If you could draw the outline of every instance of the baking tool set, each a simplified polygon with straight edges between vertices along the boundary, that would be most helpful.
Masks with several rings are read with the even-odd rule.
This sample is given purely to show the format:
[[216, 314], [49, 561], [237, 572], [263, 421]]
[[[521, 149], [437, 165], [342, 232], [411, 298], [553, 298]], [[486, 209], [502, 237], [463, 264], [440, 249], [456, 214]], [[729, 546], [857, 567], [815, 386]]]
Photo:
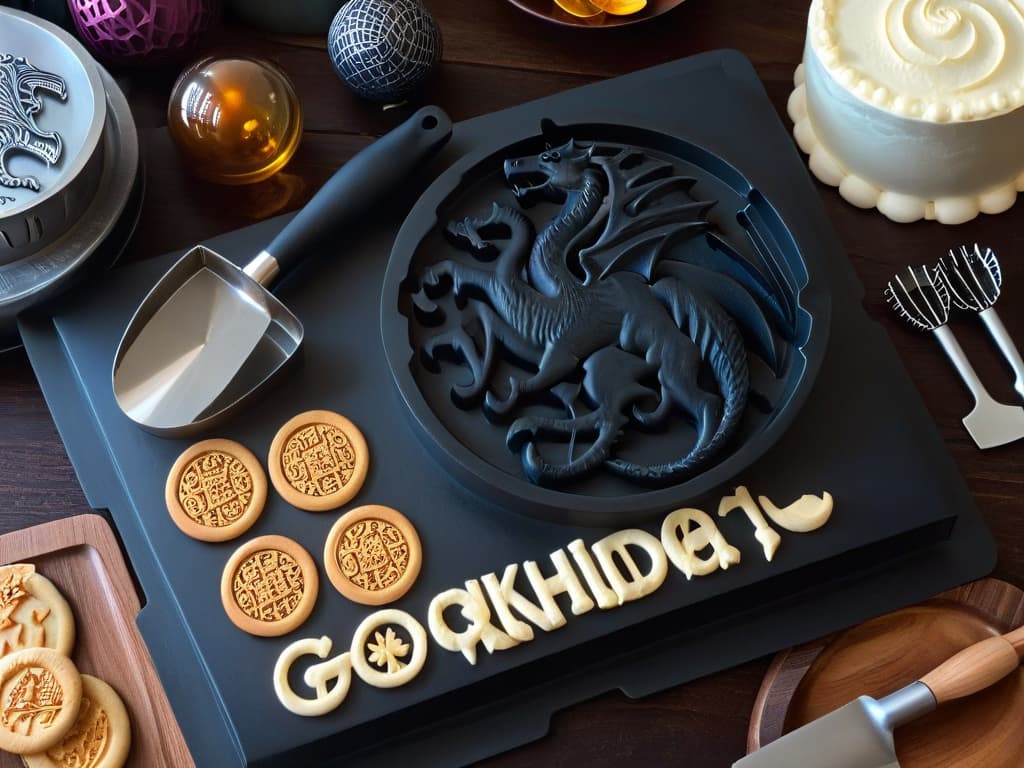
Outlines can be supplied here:
[[[348, 241], [361, 258], [317, 260], [315, 281], [300, 273], [276, 287], [277, 297], [304, 321], [304, 365], [291, 371], [282, 394], [225, 421], [215, 433], [260, 454], [269, 449], [277, 427], [299, 411], [320, 408], [347, 414], [363, 431], [375, 460], [355, 501], [398, 508], [416, 527], [425, 553], [417, 582], [395, 606], [424, 622], [432, 597], [509, 564], [541, 559], [578, 537], [590, 544], [610, 534], [609, 525], [656, 530], [662, 516], [679, 505], [672, 487], [632, 492], [611, 483], [574, 491], [539, 487], [523, 479], [520, 457], [475, 421], [480, 411], [451, 411], [456, 420], [431, 433], [422, 422], [431, 411], [408, 403], [406, 392], [390, 385], [401, 362], [382, 349], [381, 332], [405, 332], [405, 368], [417, 367], [402, 292], [386, 280], [390, 258], [400, 285], [411, 266], [428, 266], [443, 258], [448, 215], [486, 216], [497, 193], [515, 195], [497, 176], [505, 159], [533, 153], [543, 122], [593, 129], [580, 142], [624, 140], [689, 166], [698, 196], [719, 191], [711, 216], [728, 241], [753, 249], [736, 214], [749, 204], [769, 225], [753, 229], [774, 237], [797, 292], [805, 340], [815, 341], [817, 297], [833, 307], [815, 383], [776, 442], [687, 504], [714, 512], [722, 495], [741, 483], [781, 504], [827, 489], [836, 501], [828, 526], [809, 534], [787, 534], [771, 563], [765, 560], [747, 519], [737, 511], [715, 521], [744, 558], [735, 568], [690, 580], [674, 571], [656, 593], [614, 609], [570, 617], [565, 626], [493, 655], [480, 651], [477, 666], [433, 643], [422, 674], [409, 685], [387, 691], [355, 686], [343, 706], [320, 718], [296, 718], [274, 696], [270, 676], [282, 648], [297, 638], [327, 636], [344, 646], [368, 611], [327, 589], [299, 634], [274, 640], [247, 636], [228, 623], [215, 590], [229, 551], [182, 535], [162, 506], [168, 469], [187, 444], [145, 433], [121, 413], [110, 384], [117, 345], [136, 308], [179, 255], [154, 258], [104, 276], [103, 286], [69, 299], [51, 315], [21, 318], [26, 348], [90, 504], [111, 510], [148, 600], [138, 620], [197, 762], [204, 765], [355, 764], [422, 760], [426, 743], [437, 764], [463, 764], [543, 735], [552, 711], [616, 687], [636, 697], [848, 625], [984, 574], [992, 567], [994, 548], [972, 500], [898, 356], [861, 307], [862, 290], [822, 209], [820, 198], [748, 61], [734, 52], [716, 52], [611, 80], [459, 124], [430, 168], [443, 207], [415, 204], [424, 182], [410, 177], [394, 206], [378, 206]], [[284, 532], [310, 552], [322, 551], [333, 517], [300, 512], [270, 493], [266, 508], [247, 536]], [[205, 244], [235, 264], [246, 264], [285, 224], [275, 219]], [[798, 381], [813, 355], [788, 341], [777, 363]], [[452, 380], [422, 376], [420, 382], [437, 382], [430, 403], [450, 402]], [[685, 89], [691, 104], [650, 97], [665, 88]], [[625, 525], [615, 522], [615, 504], [636, 501]], [[553, 519], [544, 512], [565, 499], [574, 515]], [[557, 214], [557, 205], [540, 200], [528, 215]], [[501, 456], [501, 464], [477, 473], [487, 456]], [[337, 254], [331, 243], [314, 248], [324, 257]], [[740, 450], [764, 430], [741, 435]], [[455, 456], [477, 456], [480, 464], [460, 463]], [[538, 498], [533, 516], [517, 513]], [[480, 184], [476, 210], [467, 196]], [[470, 266], [472, 254], [453, 253]]]
[[963, 247], [959, 256], [951, 251], [949, 263], [941, 262], [937, 267], [913, 266], [898, 274], [890, 281], [885, 293], [888, 302], [899, 315], [915, 328], [933, 332], [974, 398], [975, 406], [962, 422], [979, 448], [986, 449], [1006, 444], [1024, 438], [1024, 408], [1001, 403], [995, 400], [984, 386], [948, 325], [952, 293], [958, 307], [980, 312], [987, 326], [1017, 375], [1016, 389], [1021, 390], [1021, 364], [1019, 354], [992, 306], [998, 296], [1001, 279], [997, 261], [990, 249], [983, 255], [977, 245], [972, 253]]

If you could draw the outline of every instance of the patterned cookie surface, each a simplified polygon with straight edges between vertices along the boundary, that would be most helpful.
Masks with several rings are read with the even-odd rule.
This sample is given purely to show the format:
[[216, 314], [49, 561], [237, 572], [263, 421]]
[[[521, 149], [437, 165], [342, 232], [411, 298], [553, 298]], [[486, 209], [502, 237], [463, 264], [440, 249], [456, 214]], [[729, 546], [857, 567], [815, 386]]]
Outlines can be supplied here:
[[367, 475], [369, 464], [368, 448], [363, 435], [353, 423], [341, 415], [330, 411], [315, 410], [299, 414], [284, 424], [277, 433], [272, 443], [268, 460], [269, 474], [274, 487], [285, 500], [298, 508], [310, 511], [324, 511], [334, 509], [346, 503], [358, 493]]
[[44, 751], [61, 741], [75, 723], [81, 703], [82, 683], [77, 668], [69, 658], [49, 648], [30, 648], [7, 655], [0, 660], [0, 749], [19, 754], [32, 754]]
[[369, 605], [382, 605], [399, 599], [411, 588], [419, 573], [422, 560], [422, 547], [416, 530], [405, 516], [390, 507], [375, 505], [367, 505], [352, 510], [344, 515], [332, 526], [326, 541], [324, 555], [325, 570], [331, 582], [342, 595], [358, 603]]
[[318, 591], [318, 574], [311, 556], [296, 542], [283, 536], [269, 535], [252, 539], [244, 544], [231, 556], [222, 575], [221, 588], [222, 603], [229, 618], [240, 629], [254, 635], [270, 637], [286, 634], [301, 625], [309, 615], [314, 607]]
[[222, 439], [211, 439], [193, 445], [180, 455], [169, 472], [165, 488], [165, 501], [172, 520], [185, 534], [203, 541], [218, 542], [236, 538], [249, 529], [259, 517], [265, 505], [267, 489], [266, 476], [256, 457], [240, 443]]
[[27, 563], [19, 563], [0, 567], [0, 657], [25, 648], [44, 647], [51, 648], [66, 656], [71, 656], [75, 635], [75, 624], [70, 607], [55, 585], [48, 579], [35, 571], [34, 565]]
[[93, 676], [82, 674], [82, 700], [78, 716], [71, 728], [61, 741], [41, 754], [23, 755], [23, 761], [27, 768], [122, 768], [127, 759], [131, 743], [131, 728], [127, 711], [120, 697], [114, 689], [105, 682]]

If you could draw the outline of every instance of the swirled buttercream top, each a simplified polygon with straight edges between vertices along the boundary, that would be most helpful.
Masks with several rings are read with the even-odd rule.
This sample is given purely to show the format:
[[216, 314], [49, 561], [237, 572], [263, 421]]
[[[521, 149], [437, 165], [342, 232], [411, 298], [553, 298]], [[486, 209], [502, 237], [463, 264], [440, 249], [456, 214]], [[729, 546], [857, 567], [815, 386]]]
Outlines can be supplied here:
[[810, 11], [808, 35], [815, 54], [841, 85], [861, 99], [893, 114], [935, 122], [963, 122], [1004, 114], [1024, 105], [1024, 0], [814, 0]]

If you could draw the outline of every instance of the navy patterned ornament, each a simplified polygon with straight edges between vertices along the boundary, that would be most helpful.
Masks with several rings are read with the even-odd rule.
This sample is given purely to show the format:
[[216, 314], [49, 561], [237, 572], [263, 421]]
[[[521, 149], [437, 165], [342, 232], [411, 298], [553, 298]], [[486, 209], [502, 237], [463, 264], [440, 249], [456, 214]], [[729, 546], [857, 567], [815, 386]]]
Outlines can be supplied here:
[[400, 102], [425, 79], [441, 57], [442, 43], [440, 31], [434, 19], [419, 0], [350, 0], [337, 13], [328, 32], [328, 50], [335, 68], [342, 79], [354, 92], [367, 99], [383, 102]]

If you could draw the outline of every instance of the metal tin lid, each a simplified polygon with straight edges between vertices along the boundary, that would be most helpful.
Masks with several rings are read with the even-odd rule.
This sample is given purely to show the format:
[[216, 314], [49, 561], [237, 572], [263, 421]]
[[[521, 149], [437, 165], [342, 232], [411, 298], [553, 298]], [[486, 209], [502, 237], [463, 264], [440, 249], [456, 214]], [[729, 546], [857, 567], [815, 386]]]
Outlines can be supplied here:
[[104, 87], [96, 64], [84, 48], [69, 33], [39, 18], [6, 8], [0, 8], [0, 265], [21, 259], [48, 245], [74, 224], [92, 201], [104, 163], [101, 138], [106, 118], [106, 103]]

